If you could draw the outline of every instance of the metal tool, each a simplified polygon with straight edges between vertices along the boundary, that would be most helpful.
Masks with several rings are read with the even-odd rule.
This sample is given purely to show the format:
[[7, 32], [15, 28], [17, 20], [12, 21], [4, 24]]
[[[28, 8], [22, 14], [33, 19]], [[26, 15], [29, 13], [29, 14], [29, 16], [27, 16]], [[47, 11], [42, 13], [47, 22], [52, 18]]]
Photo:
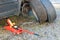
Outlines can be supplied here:
[[25, 32], [33, 35], [39, 36], [40, 35], [33, 32], [28, 31], [30, 30], [25, 30], [15, 25], [15, 23], [12, 23], [10, 19], [7, 19], [7, 24], [9, 25], [4, 26], [5, 29], [11, 31], [14, 35], [17, 34], [21, 34]]

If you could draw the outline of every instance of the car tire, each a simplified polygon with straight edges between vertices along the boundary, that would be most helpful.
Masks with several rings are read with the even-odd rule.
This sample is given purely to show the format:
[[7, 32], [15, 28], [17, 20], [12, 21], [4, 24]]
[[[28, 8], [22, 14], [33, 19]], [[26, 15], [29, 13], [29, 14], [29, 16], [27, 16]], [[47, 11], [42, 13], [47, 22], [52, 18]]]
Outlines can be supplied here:
[[53, 22], [56, 18], [56, 12], [52, 4], [49, 0], [41, 0], [41, 2], [45, 8], [47, 12], [48, 17], [47, 18], [48, 23], [49, 22]]
[[35, 16], [38, 22], [39, 21], [41, 23], [45, 22], [47, 19], [47, 13], [43, 5], [40, 0], [28, 0], [30, 1], [30, 5], [32, 9], [34, 12], [33, 13]]

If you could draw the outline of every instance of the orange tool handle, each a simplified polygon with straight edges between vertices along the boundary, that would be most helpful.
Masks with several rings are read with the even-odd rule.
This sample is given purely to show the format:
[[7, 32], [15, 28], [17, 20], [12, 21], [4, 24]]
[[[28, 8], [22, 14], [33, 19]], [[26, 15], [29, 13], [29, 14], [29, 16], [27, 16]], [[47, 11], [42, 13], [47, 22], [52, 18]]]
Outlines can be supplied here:
[[24, 30], [22, 31], [33, 35], [40, 36], [40, 35], [33, 32], [31, 32], [27, 30]]
[[33, 35], [34, 33], [35, 32], [31, 32], [27, 30], [24, 30], [22, 31]]
[[9, 26], [13, 26], [13, 24], [10, 19], [7, 19], [7, 23]]
[[13, 22], [9, 19], [7, 19], [7, 23], [10, 27], [11, 29], [15, 24], [16, 23], [11, 23]]

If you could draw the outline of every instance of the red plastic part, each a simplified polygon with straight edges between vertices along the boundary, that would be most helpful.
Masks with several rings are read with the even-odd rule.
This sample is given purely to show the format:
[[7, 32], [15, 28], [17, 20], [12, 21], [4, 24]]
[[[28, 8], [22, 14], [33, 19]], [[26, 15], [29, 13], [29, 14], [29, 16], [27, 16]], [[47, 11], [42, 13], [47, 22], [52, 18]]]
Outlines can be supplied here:
[[10, 26], [5, 26], [4, 28], [7, 30], [11, 31], [13, 34], [21, 34], [25, 32], [30, 34], [34, 34], [34, 32], [31, 32], [27, 30], [23, 30], [22, 28], [18, 28], [18, 30], [13, 28], [10, 28]]
[[12, 28], [9, 27], [11, 26], [7, 26], [3, 27], [7, 30], [8, 30], [15, 34], [21, 34], [23, 32], [22, 29], [17, 29], [19, 30]]
[[31, 34], [34, 34], [34, 32], [31, 32], [27, 30], [24, 30], [21, 28], [16, 29], [10, 26], [13, 26], [13, 24], [10, 19], [7, 19], [7, 23], [8, 25], [3, 27], [5, 28], [5, 29], [10, 31], [15, 34], [20, 34], [24, 32]]

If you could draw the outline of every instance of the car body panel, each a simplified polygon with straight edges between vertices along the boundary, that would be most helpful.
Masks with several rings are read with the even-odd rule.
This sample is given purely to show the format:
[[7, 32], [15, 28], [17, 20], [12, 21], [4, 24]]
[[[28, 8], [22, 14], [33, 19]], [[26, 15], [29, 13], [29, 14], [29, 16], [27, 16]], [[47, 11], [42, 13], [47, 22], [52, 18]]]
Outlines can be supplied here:
[[19, 6], [21, 3], [21, 1], [19, 5], [19, 3], [18, 0], [0, 0], [0, 19], [3, 18], [4, 18], [14, 15], [18, 15], [20, 11], [20, 6]]

